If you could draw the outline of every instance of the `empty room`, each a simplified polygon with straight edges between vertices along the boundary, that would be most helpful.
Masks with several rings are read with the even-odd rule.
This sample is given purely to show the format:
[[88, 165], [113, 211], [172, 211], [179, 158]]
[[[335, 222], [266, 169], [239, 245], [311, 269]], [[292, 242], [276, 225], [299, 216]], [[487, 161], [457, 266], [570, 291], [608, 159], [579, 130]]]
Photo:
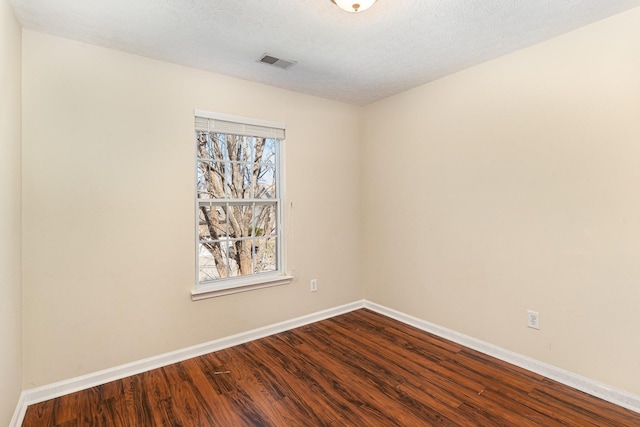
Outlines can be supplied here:
[[0, 0], [0, 425], [18, 426], [640, 426], [640, 0], [473, 0], [305, 0], [82, 0]]

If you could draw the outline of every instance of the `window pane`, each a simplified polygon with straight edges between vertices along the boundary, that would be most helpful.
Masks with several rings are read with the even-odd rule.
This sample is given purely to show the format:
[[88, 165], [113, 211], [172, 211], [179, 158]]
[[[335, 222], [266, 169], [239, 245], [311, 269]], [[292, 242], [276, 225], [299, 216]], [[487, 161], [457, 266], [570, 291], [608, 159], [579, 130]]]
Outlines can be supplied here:
[[250, 237], [252, 221], [252, 214], [253, 208], [252, 204], [232, 204], [227, 209], [229, 217], [229, 225], [228, 229], [229, 233], [229, 237], [234, 238]]
[[242, 161], [246, 162], [251, 160], [251, 138], [242, 136], [225, 134], [218, 134], [220, 137], [220, 147], [223, 153], [223, 160], [234, 162], [238, 161], [242, 162]]
[[198, 197], [202, 199], [219, 198], [223, 195], [223, 182], [220, 167], [225, 165], [222, 164], [199, 161], [198, 163], [197, 178], [197, 185]]
[[277, 239], [274, 237], [271, 238], [261, 239], [255, 239], [254, 241], [255, 273], [261, 273], [273, 271], [276, 271], [277, 267]]
[[[257, 163], [265, 163], [269, 162], [273, 163], [275, 162], [276, 144], [276, 140], [272, 139], [263, 139], [262, 142], [263, 145], [261, 155], [259, 151], [256, 155], [256, 158], [253, 160]], [[257, 148], [259, 147], [260, 143], [257, 143]]]
[[224, 208], [220, 206], [200, 206], [199, 211], [199, 241], [210, 240], [216, 240], [227, 235], [227, 220]]
[[224, 261], [226, 269], [226, 277], [234, 277], [238, 275], [238, 265], [236, 259], [236, 253], [234, 244], [234, 240], [230, 239], [226, 239], [221, 242], [222, 250], [224, 257]]
[[231, 199], [242, 199], [251, 198], [251, 171], [250, 173], [251, 155], [250, 138], [231, 135], [227, 135], [227, 144], [226, 149], [228, 153], [228, 160], [226, 163], [225, 186], [226, 190], [225, 197]]
[[224, 138], [224, 135], [204, 132], [197, 132], [198, 148], [198, 158], [205, 160], [225, 160], [223, 155], [221, 137]]
[[253, 185], [252, 183], [253, 177], [251, 164], [245, 162], [242, 166], [243, 186], [243, 190], [241, 195], [236, 198], [249, 199], [254, 197], [253, 192]]
[[[202, 282], [218, 279], [225, 276], [220, 274], [215, 262], [214, 255], [213, 244], [201, 244], [199, 246], [199, 281]], [[224, 264], [222, 263], [223, 270], [224, 272]]]
[[275, 204], [256, 204], [253, 214], [252, 223], [252, 236], [259, 237], [274, 235], [276, 234], [276, 205]]
[[211, 158], [215, 160], [222, 161], [228, 161], [229, 159], [228, 151], [227, 146], [227, 135], [223, 134], [214, 133], [210, 133], [209, 136], [212, 141], [212, 150], [213, 154]]
[[254, 178], [255, 186], [254, 190], [255, 198], [275, 199], [277, 197], [276, 190], [276, 185], [275, 164], [271, 163], [254, 164]]
[[209, 194], [208, 196], [206, 181], [205, 176], [208, 168], [207, 165], [202, 163], [203, 162], [198, 162], [198, 166], [196, 172], [196, 189], [198, 198], [210, 198]]
[[233, 247], [234, 245], [234, 257], [235, 271], [232, 273], [237, 276], [249, 275], [253, 273], [253, 249], [251, 240], [244, 240], [240, 241], [235, 241]]

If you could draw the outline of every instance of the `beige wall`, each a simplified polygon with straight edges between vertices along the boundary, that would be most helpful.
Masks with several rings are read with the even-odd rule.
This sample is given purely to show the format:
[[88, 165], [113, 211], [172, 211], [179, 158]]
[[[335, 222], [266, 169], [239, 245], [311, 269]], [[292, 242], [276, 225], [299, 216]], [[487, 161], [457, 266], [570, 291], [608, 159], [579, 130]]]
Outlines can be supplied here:
[[[366, 107], [363, 143], [364, 220], [363, 237], [366, 297], [373, 301], [636, 394], [640, 392], [640, 208], [640, 8], [625, 13]], [[526, 328], [526, 308], [540, 311], [541, 331]]]
[[[31, 388], [252, 329], [361, 299], [363, 294], [358, 266], [359, 183], [358, 144], [361, 109], [304, 95], [27, 31], [23, 32], [24, 111], [24, 388]], [[286, 146], [287, 202], [290, 225], [287, 234], [289, 268], [298, 279], [289, 285], [194, 302], [189, 299], [194, 280], [193, 169], [193, 114], [195, 108], [287, 123], [288, 129]], [[319, 292], [309, 293], [309, 279], [319, 279]]]
[[21, 31], [8, 0], [0, 0], [0, 425], [8, 425], [15, 409], [21, 390]]

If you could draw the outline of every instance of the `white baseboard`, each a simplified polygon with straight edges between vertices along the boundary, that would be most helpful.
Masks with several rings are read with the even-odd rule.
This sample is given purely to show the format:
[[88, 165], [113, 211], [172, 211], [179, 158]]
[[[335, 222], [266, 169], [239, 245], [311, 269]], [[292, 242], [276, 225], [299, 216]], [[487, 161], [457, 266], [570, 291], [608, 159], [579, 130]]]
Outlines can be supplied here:
[[615, 404], [640, 413], [640, 396], [632, 394], [622, 390], [611, 387], [585, 377], [508, 350], [480, 340], [437, 325], [369, 301], [365, 301], [365, 307], [371, 310], [404, 323], [488, 355], [546, 377], [571, 387]]
[[353, 311], [364, 307], [364, 299], [352, 303], [332, 308], [293, 319], [193, 346], [100, 371], [62, 381], [44, 386], [23, 391], [10, 426], [15, 427], [21, 426], [27, 406], [116, 380], [213, 352], [282, 332]]
[[363, 300], [314, 313], [286, 321], [186, 348], [78, 377], [40, 387], [23, 391], [9, 427], [20, 427], [26, 412], [27, 406], [150, 370], [227, 348], [343, 314], [362, 308], [366, 308], [420, 329], [549, 378], [607, 401], [640, 413], [640, 396], [602, 384], [590, 379], [474, 338], [366, 300]]
[[20, 396], [15, 410], [12, 418], [9, 424], [9, 427], [20, 427], [24, 418], [28, 404], [26, 403], [25, 392], [23, 391]]

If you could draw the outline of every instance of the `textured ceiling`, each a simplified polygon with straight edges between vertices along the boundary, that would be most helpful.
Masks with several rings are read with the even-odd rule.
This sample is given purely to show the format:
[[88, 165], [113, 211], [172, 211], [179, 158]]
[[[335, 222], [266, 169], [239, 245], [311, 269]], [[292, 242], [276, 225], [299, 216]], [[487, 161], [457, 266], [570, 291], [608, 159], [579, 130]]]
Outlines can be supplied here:
[[[380, 0], [369, 10], [356, 14], [341, 11], [329, 0], [12, 0], [17, 16], [24, 28], [172, 62], [357, 105], [364, 105], [493, 58], [542, 41], [640, 5], [640, 0]], [[263, 53], [298, 62], [295, 66], [285, 70], [256, 62]]]

